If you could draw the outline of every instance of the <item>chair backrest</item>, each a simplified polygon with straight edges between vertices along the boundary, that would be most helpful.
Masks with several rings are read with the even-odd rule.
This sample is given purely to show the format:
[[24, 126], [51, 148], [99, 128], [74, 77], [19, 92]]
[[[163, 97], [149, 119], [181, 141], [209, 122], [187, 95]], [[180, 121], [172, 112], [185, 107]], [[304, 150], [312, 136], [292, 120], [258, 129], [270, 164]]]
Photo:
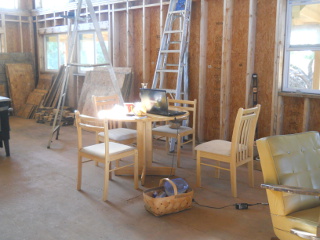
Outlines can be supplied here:
[[235, 159], [236, 163], [240, 164], [247, 161], [251, 158], [253, 158], [253, 146], [256, 127], [258, 118], [260, 111], [260, 103], [255, 107], [247, 109], [239, 108], [236, 118], [233, 131], [232, 140], [232, 145], [231, 149], [232, 159]]
[[78, 136], [78, 149], [81, 149], [83, 146], [83, 142], [82, 131], [87, 131], [96, 133], [95, 136], [96, 136], [96, 144], [98, 141], [98, 135], [97, 133], [102, 132], [105, 132], [105, 142], [109, 142], [108, 125], [108, 121], [85, 115], [81, 115], [79, 111], [75, 111], [75, 117], [77, 130]]
[[[116, 105], [120, 103], [120, 100], [118, 95], [112, 95], [108, 96], [94, 96], [92, 97], [94, 105], [95, 112], [95, 116], [98, 117], [98, 112], [102, 110], [110, 110]], [[109, 127], [110, 129], [114, 128], [121, 127], [121, 123], [119, 122], [113, 121], [109, 121]]]
[[192, 127], [195, 131], [196, 127], [196, 113], [197, 101], [196, 99], [192, 101], [193, 100], [184, 100], [168, 99], [169, 109], [174, 109], [180, 111], [188, 111], [192, 116]]
[[[257, 140], [257, 144], [264, 181], [264, 183], [269, 184], [283, 185], [300, 187], [316, 189], [320, 189], [320, 137], [318, 132], [311, 131], [307, 132], [294, 134], [273, 136], [262, 138]], [[277, 192], [267, 190], [267, 194], [270, 207], [271, 213], [279, 215], [286, 215], [290, 213], [320, 205], [320, 202], [318, 197]]]

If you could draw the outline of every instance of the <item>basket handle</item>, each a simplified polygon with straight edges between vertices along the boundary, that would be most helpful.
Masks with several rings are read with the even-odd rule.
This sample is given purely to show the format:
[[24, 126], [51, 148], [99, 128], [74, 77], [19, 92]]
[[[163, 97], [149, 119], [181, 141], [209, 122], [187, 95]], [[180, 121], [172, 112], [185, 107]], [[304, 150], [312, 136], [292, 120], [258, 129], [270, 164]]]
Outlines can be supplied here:
[[168, 178], [162, 178], [159, 183], [159, 186], [162, 186], [163, 182], [164, 181], [168, 181], [172, 186], [174, 191], [174, 195], [177, 195], [178, 193], [176, 185], [173, 181]]

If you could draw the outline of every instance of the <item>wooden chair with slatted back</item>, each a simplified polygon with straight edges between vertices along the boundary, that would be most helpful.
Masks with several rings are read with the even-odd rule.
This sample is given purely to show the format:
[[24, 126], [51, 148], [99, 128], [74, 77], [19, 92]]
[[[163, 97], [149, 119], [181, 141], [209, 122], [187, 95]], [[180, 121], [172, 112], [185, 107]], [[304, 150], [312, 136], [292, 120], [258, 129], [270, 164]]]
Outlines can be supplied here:
[[[120, 143], [125, 144], [131, 144], [136, 142], [137, 132], [135, 129], [126, 128], [122, 127], [122, 122], [114, 121], [109, 121], [109, 140], [111, 141]], [[110, 96], [93, 96], [93, 101], [95, 110], [95, 114], [96, 118], [98, 116], [98, 112], [102, 110], [110, 110], [116, 105], [120, 103], [118, 95], [112, 95]], [[102, 132], [98, 134], [98, 138], [100, 142], [102, 142], [104, 138], [104, 133]]]
[[[180, 163], [181, 147], [186, 144], [192, 142], [192, 151], [194, 156], [195, 141], [196, 129], [196, 112], [197, 100], [189, 101], [191, 100], [182, 100], [168, 99], [169, 109], [173, 109], [179, 111], [185, 111], [189, 112], [192, 117], [192, 122], [188, 120], [189, 126], [184, 126], [182, 125], [177, 128], [173, 128], [168, 122], [164, 125], [158, 126], [152, 129], [152, 134], [157, 136], [161, 136], [166, 138], [166, 150], [168, 153], [169, 147], [169, 138], [173, 138], [177, 139], [177, 167], [180, 167]], [[183, 137], [189, 136], [190, 134], [193, 137], [185, 141], [181, 141]]]
[[[103, 163], [104, 165], [104, 178], [103, 197], [103, 201], [106, 201], [108, 197], [109, 173], [119, 169], [132, 166], [134, 167], [134, 188], [137, 189], [138, 187], [138, 152], [135, 147], [114, 142], [109, 142], [108, 125], [108, 121], [99, 119], [89, 116], [81, 115], [79, 111], [76, 111], [75, 114], [77, 131], [78, 135], [78, 167], [77, 186], [77, 190], [81, 190], [82, 180], [82, 164], [89, 161], [83, 161], [82, 159], [84, 158], [98, 162]], [[83, 130], [96, 133], [99, 132], [104, 132], [104, 139], [102, 143], [97, 143], [90, 145], [83, 145], [83, 136], [82, 132]], [[112, 169], [110, 168], [111, 162], [116, 160], [130, 156], [133, 157], [133, 162], [130, 161], [122, 162], [121, 166], [117, 165], [117, 167]], [[100, 124], [103, 123], [103, 126]]]
[[[236, 168], [244, 164], [248, 164], [248, 173], [250, 186], [254, 186], [253, 171], [253, 148], [256, 126], [260, 110], [260, 106], [259, 104], [255, 107], [247, 109], [239, 108], [236, 118], [231, 142], [224, 140], [214, 140], [200, 144], [195, 149], [197, 153], [197, 186], [201, 187], [201, 166], [207, 166], [216, 168], [216, 177], [219, 177], [220, 173], [220, 169], [230, 171], [231, 183], [231, 189], [233, 197], [237, 197], [237, 191]], [[228, 163], [229, 168], [220, 167], [220, 162]], [[212, 159], [213, 160], [217, 161], [217, 164], [211, 164]]]

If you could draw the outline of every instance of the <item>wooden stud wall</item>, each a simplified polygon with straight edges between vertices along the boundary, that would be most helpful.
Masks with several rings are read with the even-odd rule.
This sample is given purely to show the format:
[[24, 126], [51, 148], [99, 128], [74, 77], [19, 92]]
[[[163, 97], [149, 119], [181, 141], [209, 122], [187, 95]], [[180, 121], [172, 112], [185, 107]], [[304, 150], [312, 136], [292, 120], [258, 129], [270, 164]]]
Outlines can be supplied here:
[[[198, 99], [198, 141], [205, 141], [217, 138], [230, 139], [236, 114], [239, 107], [252, 107], [252, 73], [258, 73], [258, 101], [262, 106], [258, 126], [258, 138], [279, 133], [291, 133], [312, 130], [320, 130], [320, 123], [317, 108], [320, 100], [316, 97], [278, 94], [282, 76], [282, 67], [283, 31], [286, 0], [194, 0], [192, 8], [191, 27], [189, 50], [189, 99]], [[138, 90], [143, 82], [147, 82], [151, 86], [162, 34], [167, 12], [169, 0], [113, 0], [93, 3], [99, 20], [110, 24], [110, 41], [109, 50], [114, 66], [121, 67], [129, 66], [133, 68], [133, 79], [134, 83], [132, 101], [138, 100]], [[47, 31], [62, 31], [68, 23], [60, 16], [76, 9], [76, 4], [71, 4], [67, 8], [53, 11], [33, 10], [32, 15], [36, 18], [37, 32], [42, 29], [42, 35]], [[43, 43], [38, 40], [39, 52], [39, 65], [43, 64]], [[9, 24], [13, 36], [19, 30], [14, 24]], [[28, 43], [22, 43], [19, 47], [27, 48]], [[84, 16], [88, 13], [84, 6], [82, 12]], [[19, 48], [18, 44], [11, 47]]]

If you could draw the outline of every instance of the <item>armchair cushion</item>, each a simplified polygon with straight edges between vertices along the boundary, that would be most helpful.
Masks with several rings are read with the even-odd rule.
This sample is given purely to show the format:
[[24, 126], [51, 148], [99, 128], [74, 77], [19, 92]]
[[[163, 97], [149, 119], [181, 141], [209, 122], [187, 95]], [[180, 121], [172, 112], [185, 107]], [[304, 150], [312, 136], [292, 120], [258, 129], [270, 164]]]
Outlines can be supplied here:
[[[127, 128], [117, 128], [113, 129], [109, 129], [109, 139], [115, 141], [122, 141], [130, 139], [135, 138], [137, 137], [137, 133], [136, 130], [131, 129]], [[103, 142], [104, 140], [104, 132], [100, 132], [98, 135], [99, 139], [99, 141]]]
[[[277, 136], [273, 136], [261, 139], [257, 141], [258, 147], [264, 178], [264, 182], [268, 184], [275, 184], [302, 187], [307, 188], [320, 189], [320, 138], [318, 132], [305, 132], [305, 133]], [[278, 192], [267, 190], [271, 213], [277, 215], [287, 215], [302, 210], [319, 206], [320, 204], [319, 198], [315, 196], [309, 196], [286, 193]]]

